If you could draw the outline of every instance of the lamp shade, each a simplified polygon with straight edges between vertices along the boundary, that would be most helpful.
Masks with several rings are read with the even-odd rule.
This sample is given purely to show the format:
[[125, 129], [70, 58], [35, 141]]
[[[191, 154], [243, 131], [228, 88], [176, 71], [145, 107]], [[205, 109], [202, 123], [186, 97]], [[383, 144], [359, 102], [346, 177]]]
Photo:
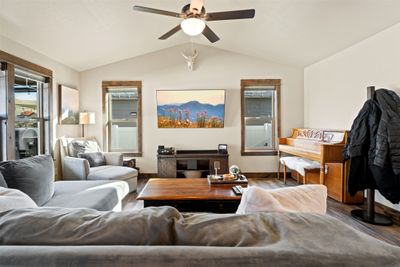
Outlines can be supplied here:
[[81, 112], [79, 115], [79, 124], [87, 125], [90, 124], [95, 124], [95, 113], [93, 112]]
[[186, 18], [188, 19], [184, 19], [181, 23], [181, 27], [184, 33], [190, 36], [194, 36], [198, 35], [202, 33], [205, 27], [205, 23], [203, 20], [196, 18]]

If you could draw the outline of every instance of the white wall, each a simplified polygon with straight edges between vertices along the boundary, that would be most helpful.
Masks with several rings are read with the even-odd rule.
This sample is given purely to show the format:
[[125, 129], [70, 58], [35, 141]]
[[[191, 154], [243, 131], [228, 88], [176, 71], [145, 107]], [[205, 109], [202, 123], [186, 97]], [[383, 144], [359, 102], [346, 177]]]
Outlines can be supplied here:
[[400, 92], [400, 24], [396, 25], [334, 55], [317, 63], [305, 68], [304, 73], [304, 122], [306, 127], [350, 129], [353, 120], [362, 106], [366, 99], [367, 86], [373, 85], [379, 88], [388, 88]]
[[[358, 113], [366, 99], [367, 95], [366, 87], [372, 85], [378, 88], [388, 88], [400, 93], [400, 24], [396, 25], [373, 36], [341, 52], [308, 67], [304, 71], [304, 122], [306, 127], [321, 128], [350, 129], [353, 120]], [[378, 193], [377, 200], [400, 210], [400, 205], [392, 205], [380, 195]]]
[[[188, 45], [175, 47], [82, 72], [80, 76], [81, 88], [81, 108], [96, 112], [96, 125], [88, 125], [87, 130], [88, 135], [93, 135], [102, 143], [101, 84], [102, 80], [141, 80], [143, 84], [142, 92], [143, 98], [143, 157], [137, 160], [141, 171], [147, 173], [157, 173], [156, 151], [159, 144], [176, 147], [178, 149], [216, 149], [218, 144], [227, 142], [230, 155], [230, 164], [238, 164], [245, 172], [269, 172], [276, 171], [277, 164], [276, 157], [270, 156], [254, 156], [240, 157], [240, 79], [264, 78], [277, 78], [282, 79], [281, 107], [282, 121], [282, 135], [288, 135], [292, 127], [299, 127], [303, 125], [303, 73], [301, 69], [280, 65], [206, 46], [194, 45], [199, 52], [197, 68], [194, 72], [189, 72], [180, 51], [187, 49]], [[226, 102], [225, 128], [221, 129], [157, 129], [156, 100], [156, 89], [227, 89]]]
[[49, 69], [53, 71], [53, 121], [54, 137], [64, 136], [80, 136], [80, 126], [68, 125], [57, 125], [58, 107], [58, 85], [61, 84], [70, 86], [70, 87], [79, 89], [79, 73], [76, 71], [60, 63], [53, 60], [48, 57], [33, 50], [1, 35], [0, 36], [0, 49], [8, 53], [41, 66]]

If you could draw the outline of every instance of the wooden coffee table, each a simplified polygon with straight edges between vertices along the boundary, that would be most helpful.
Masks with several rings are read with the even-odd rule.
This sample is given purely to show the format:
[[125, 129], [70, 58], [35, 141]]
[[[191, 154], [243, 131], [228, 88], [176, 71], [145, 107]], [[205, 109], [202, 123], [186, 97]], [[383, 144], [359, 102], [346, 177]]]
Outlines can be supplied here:
[[171, 206], [175, 207], [180, 211], [203, 212], [228, 213], [235, 213], [242, 197], [237, 195], [232, 190], [233, 184], [219, 185], [209, 185], [207, 178], [155, 178], [149, 180], [137, 198], [139, 200], [144, 200], [144, 207], [153, 206]]

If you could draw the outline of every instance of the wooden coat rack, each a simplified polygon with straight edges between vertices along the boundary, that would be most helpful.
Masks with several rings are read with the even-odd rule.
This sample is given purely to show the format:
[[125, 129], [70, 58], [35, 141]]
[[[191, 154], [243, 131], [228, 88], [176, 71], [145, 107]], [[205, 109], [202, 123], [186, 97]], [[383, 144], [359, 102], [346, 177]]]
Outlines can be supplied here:
[[[390, 218], [384, 215], [375, 212], [375, 189], [371, 188], [373, 189], [368, 188], [367, 191], [367, 208], [366, 210], [362, 209], [358, 209], [354, 210], [351, 211], [351, 215], [355, 218], [364, 222], [377, 225], [391, 225], [393, 222]], [[375, 94], [375, 86], [371, 86], [367, 88], [367, 95], [368, 99], [373, 99]]]

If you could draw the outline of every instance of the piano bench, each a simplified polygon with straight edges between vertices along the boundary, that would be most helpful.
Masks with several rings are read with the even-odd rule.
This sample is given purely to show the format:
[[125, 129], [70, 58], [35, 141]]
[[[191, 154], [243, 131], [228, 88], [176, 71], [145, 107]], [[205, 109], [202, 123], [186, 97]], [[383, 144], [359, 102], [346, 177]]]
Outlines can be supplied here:
[[295, 170], [297, 174], [297, 182], [300, 183], [300, 179], [299, 175], [302, 176], [303, 180], [303, 184], [306, 184], [308, 177], [309, 176], [315, 173], [319, 173], [321, 167], [319, 162], [314, 161], [299, 157], [280, 157], [279, 162], [283, 165], [284, 169], [284, 184], [286, 184], [287, 176], [287, 168], [292, 169], [290, 170]]

